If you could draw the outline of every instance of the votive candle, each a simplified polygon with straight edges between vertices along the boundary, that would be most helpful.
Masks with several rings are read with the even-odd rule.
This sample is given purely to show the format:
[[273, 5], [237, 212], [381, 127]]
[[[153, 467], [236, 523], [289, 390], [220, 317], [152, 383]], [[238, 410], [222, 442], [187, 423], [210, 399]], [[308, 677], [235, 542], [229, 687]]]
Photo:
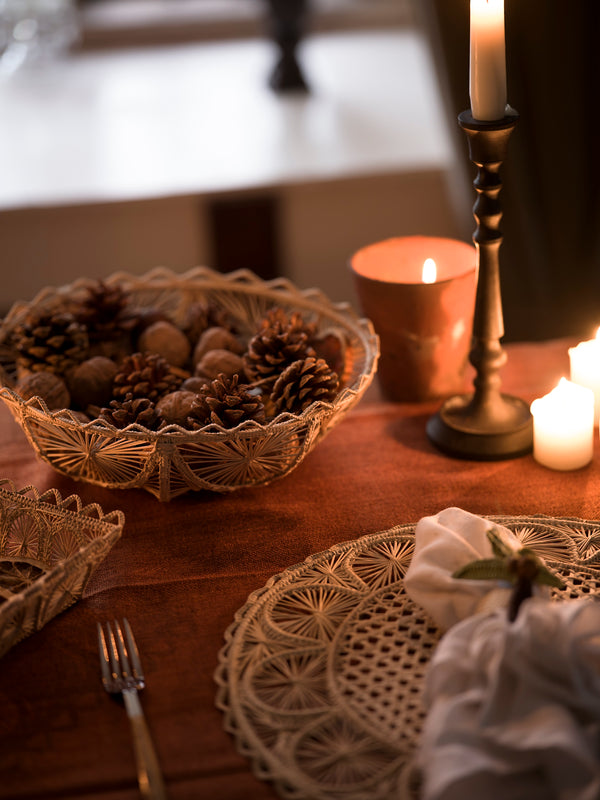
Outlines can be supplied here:
[[595, 416], [598, 421], [600, 417], [600, 328], [598, 328], [595, 339], [581, 342], [575, 347], [569, 348], [570, 368], [570, 379], [575, 383], [589, 388], [594, 392], [595, 400]]
[[377, 376], [384, 398], [395, 402], [419, 401], [443, 398], [465, 391], [469, 349], [471, 345], [477, 278], [477, 251], [471, 243], [440, 237], [414, 235], [387, 239], [361, 248], [351, 257], [350, 266], [362, 311], [372, 322], [380, 340], [380, 353]]
[[548, 394], [531, 402], [531, 412], [533, 417], [534, 439], [533, 455], [536, 461], [545, 466], [557, 470], [574, 470], [585, 466], [591, 461], [593, 454], [594, 424], [594, 394], [592, 390], [561, 378], [557, 386]]

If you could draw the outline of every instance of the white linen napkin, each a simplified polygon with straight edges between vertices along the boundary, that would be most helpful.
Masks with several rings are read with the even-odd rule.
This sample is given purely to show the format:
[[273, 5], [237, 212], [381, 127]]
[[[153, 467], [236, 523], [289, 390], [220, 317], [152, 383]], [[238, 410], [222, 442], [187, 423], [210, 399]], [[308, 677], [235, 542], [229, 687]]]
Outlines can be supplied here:
[[598, 800], [600, 796], [600, 603], [588, 599], [557, 602], [533, 597], [522, 604], [517, 619], [511, 624], [504, 608], [490, 615], [478, 614], [452, 627], [440, 641], [428, 670], [425, 689], [425, 701], [428, 708], [419, 756], [424, 778], [423, 800]]
[[[481, 610], [491, 592], [497, 593], [497, 584], [493, 581], [476, 581], [452, 578], [452, 574], [458, 569], [473, 561], [493, 557], [493, 551], [486, 532], [493, 526], [509, 546], [518, 551], [522, 546], [516, 536], [506, 528], [456, 507], [450, 507], [433, 516], [425, 517], [418, 522], [415, 532], [415, 550], [404, 580], [405, 590], [414, 602], [426, 610], [439, 627], [446, 630], [459, 621]], [[506, 602], [511, 591], [507, 588], [504, 593]]]

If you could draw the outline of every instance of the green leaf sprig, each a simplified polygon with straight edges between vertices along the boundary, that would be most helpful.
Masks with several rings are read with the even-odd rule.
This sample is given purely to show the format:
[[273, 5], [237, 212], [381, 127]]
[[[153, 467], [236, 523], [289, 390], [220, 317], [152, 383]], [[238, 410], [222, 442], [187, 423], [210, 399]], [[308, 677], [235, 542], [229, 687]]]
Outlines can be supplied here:
[[509, 603], [508, 615], [511, 622], [516, 619], [521, 603], [532, 595], [534, 584], [562, 589], [565, 585], [558, 576], [547, 568], [540, 558], [529, 548], [514, 549], [505, 541], [497, 528], [493, 527], [486, 532], [494, 554], [493, 558], [482, 559], [471, 562], [455, 571], [451, 577], [472, 580], [495, 580], [507, 582], [513, 586]]

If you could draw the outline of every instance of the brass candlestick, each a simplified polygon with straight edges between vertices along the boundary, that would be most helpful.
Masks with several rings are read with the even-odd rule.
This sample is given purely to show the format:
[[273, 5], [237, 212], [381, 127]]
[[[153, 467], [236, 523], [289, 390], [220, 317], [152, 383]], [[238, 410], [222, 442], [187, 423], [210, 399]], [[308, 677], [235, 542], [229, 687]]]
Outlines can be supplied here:
[[502, 186], [498, 172], [506, 155], [509, 138], [518, 120], [518, 113], [512, 109], [503, 119], [490, 122], [475, 120], [469, 110], [459, 114], [459, 124], [467, 135], [470, 160], [479, 168], [473, 185], [478, 195], [472, 211], [478, 225], [472, 238], [478, 250], [479, 262], [472, 344], [469, 359], [476, 371], [473, 394], [451, 397], [427, 423], [427, 434], [431, 441], [443, 451], [451, 455], [478, 460], [496, 460], [523, 455], [531, 451], [533, 444], [533, 425], [529, 406], [518, 398], [501, 393], [499, 370], [506, 361], [506, 356], [499, 342], [504, 333], [500, 285], [499, 253], [502, 237], [499, 228], [502, 213], [499, 195]]

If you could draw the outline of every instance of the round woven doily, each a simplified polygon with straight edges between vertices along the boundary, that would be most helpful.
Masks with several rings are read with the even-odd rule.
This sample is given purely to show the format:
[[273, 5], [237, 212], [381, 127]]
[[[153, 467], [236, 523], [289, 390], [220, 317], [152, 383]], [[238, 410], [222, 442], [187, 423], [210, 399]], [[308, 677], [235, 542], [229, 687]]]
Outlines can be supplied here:
[[[225, 727], [234, 736], [238, 750], [250, 759], [257, 777], [272, 781], [281, 797], [297, 800], [384, 800], [419, 797], [419, 777], [413, 762], [424, 717], [421, 696], [426, 666], [441, 634], [423, 612], [405, 595], [402, 579], [413, 554], [415, 525], [406, 524], [333, 547], [271, 578], [264, 587], [251, 595], [227, 632], [216, 675], [218, 685], [217, 706], [225, 713]], [[596, 594], [600, 586], [600, 523], [568, 518], [533, 517], [489, 517], [514, 531], [523, 544], [534, 549], [563, 579], [567, 587], [556, 595], [566, 599]]]

